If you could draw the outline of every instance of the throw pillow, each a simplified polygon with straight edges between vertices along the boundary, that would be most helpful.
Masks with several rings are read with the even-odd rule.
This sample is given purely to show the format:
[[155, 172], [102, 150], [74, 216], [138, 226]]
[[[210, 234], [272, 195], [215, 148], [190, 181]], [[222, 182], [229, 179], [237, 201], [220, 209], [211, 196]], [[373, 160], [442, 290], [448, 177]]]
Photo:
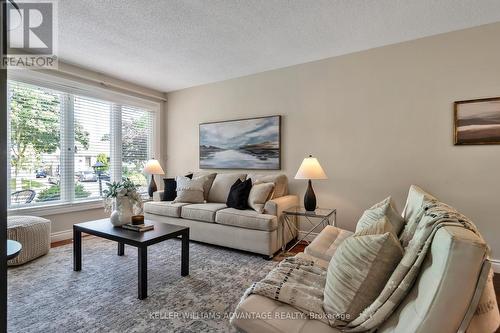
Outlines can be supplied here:
[[248, 179], [243, 182], [239, 179], [238, 178], [234, 184], [231, 187], [226, 204], [230, 208], [234, 208], [240, 210], [244, 210], [248, 208], [248, 199], [252, 186], [252, 180]]
[[392, 234], [396, 239], [398, 238], [397, 234], [396, 234], [392, 225], [386, 216], [383, 216], [383, 217], [369, 225], [369, 226], [363, 228], [355, 234], [359, 236], [366, 235], [380, 234], [384, 234], [388, 232]]
[[214, 180], [217, 174], [218, 173], [214, 173], [199, 171], [200, 172], [195, 172], [192, 174], [192, 178], [206, 177], [206, 180], [203, 187], [204, 187], [204, 198], [207, 202], [208, 200], [208, 196]]
[[359, 220], [356, 227], [356, 232], [360, 231], [363, 228], [368, 226], [382, 218], [384, 216], [386, 216], [392, 225], [394, 229], [395, 234], [398, 236], [404, 225], [404, 220], [401, 215], [397, 213], [392, 204], [391, 196], [376, 204], [367, 210], [365, 210], [363, 214]]
[[399, 242], [392, 233], [388, 232], [383, 234], [367, 235], [353, 235], [342, 242], [332, 258], [329, 264], [324, 292], [324, 301], [323, 306], [327, 314], [331, 316], [330, 324], [334, 326], [342, 326], [358, 317], [363, 310], [373, 303], [385, 286], [391, 275], [403, 257], [403, 250]]
[[[162, 197], [161, 196], [161, 201], [174, 201], [177, 195], [176, 188], [177, 184], [175, 178], [164, 178], [164, 193]], [[191, 173], [184, 176], [190, 179], [194, 178], [192, 173]]]
[[269, 199], [274, 189], [274, 183], [262, 183], [253, 185], [250, 191], [248, 199], [248, 205], [253, 209], [259, 213], [262, 214], [264, 210], [264, 205]]
[[176, 190], [176, 186], [177, 186], [175, 178], [164, 178], [164, 194], [162, 198], [162, 201], [174, 201], [177, 195]]
[[246, 174], [230, 173], [218, 173], [215, 178], [209, 192], [207, 201], [211, 203], [226, 203], [231, 186], [235, 183], [237, 179], [244, 180], [246, 179]]
[[200, 178], [190, 179], [186, 177], [179, 176], [176, 178], [177, 188], [177, 196], [173, 202], [194, 203], [204, 203], [203, 190], [203, 185], [206, 180], [202, 177]]
[[253, 173], [247, 175], [247, 179], [252, 178], [253, 184], [266, 183], [272, 182], [275, 186], [271, 199], [272, 199], [284, 196], [288, 194], [288, 180], [286, 174], [261, 174]]

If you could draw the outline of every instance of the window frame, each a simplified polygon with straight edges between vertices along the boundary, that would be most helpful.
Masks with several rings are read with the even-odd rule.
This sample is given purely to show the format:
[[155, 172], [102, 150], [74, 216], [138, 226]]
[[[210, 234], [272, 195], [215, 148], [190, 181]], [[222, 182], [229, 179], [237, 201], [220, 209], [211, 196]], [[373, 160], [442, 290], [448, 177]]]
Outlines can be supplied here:
[[[130, 93], [119, 92], [106, 88], [98, 87], [92, 84], [83, 83], [75, 80], [52, 75], [38, 71], [24, 70], [8, 73], [8, 81], [15, 81], [57, 91], [65, 94], [69, 97], [61, 111], [61, 116], [65, 118], [61, 123], [61, 135], [65, 134], [65, 139], [61, 141], [61, 151], [64, 144], [68, 145], [73, 139], [68, 136], [74, 136], [73, 124], [74, 110], [70, 106], [75, 95], [106, 101], [118, 105], [120, 110], [122, 105], [131, 106], [146, 109], [153, 113], [151, 144], [151, 155], [161, 160], [160, 139], [161, 113], [161, 102], [134, 96]], [[93, 209], [104, 208], [103, 201], [100, 197], [87, 200], [74, 200], [74, 193], [61, 193], [61, 201], [53, 203], [30, 204], [10, 207], [10, 199], [8, 210], [9, 214], [34, 214], [40, 216], [52, 215]], [[111, 122], [111, 153], [110, 157], [120, 161], [122, 152], [121, 118], [113, 115], [114, 120], [120, 119], [119, 123]], [[71, 182], [74, 176], [74, 160], [71, 169], [63, 170], [64, 177], [61, 173], [61, 187], [72, 188], [74, 184], [62, 184], [63, 181]], [[122, 163], [113, 163], [112, 182], [121, 179]], [[8, 179], [11, 180], [9, 171]], [[10, 171], [10, 159], [8, 165]]]

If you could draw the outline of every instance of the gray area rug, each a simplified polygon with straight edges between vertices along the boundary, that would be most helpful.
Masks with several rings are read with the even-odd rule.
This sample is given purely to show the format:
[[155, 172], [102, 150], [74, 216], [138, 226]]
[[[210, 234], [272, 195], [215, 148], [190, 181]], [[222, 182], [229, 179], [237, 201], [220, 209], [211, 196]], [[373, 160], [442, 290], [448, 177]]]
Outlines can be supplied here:
[[48, 255], [22, 266], [9, 269], [8, 274], [8, 332], [19, 332], [233, 332], [228, 319], [247, 287], [264, 277], [278, 262], [264, 260], [261, 256], [198, 243], [190, 243], [190, 275], [184, 278], [180, 274], [180, 242], [177, 238], [148, 247], [148, 298], [142, 301], [137, 299], [137, 249], [125, 246], [125, 256], [117, 257], [117, 243], [93, 237], [84, 237], [83, 242], [82, 272], [72, 271], [72, 244], [51, 249]]

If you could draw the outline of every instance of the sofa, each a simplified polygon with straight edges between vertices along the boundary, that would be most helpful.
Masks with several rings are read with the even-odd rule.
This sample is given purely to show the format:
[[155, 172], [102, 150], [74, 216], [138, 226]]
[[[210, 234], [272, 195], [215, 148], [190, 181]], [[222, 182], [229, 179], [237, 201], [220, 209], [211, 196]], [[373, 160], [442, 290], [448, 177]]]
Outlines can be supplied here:
[[[207, 185], [205, 196], [205, 202], [193, 204], [180, 202], [163, 201], [163, 191], [154, 192], [153, 201], [144, 203], [144, 214], [146, 219], [172, 224], [185, 226], [190, 228], [190, 239], [206, 243], [260, 254], [269, 259], [287, 243], [296, 237], [296, 230], [284, 228], [282, 212], [298, 205], [298, 196], [288, 194], [288, 180], [285, 174], [259, 174], [194, 172], [193, 178], [201, 177], [210, 174], [214, 176], [213, 182]], [[243, 180], [251, 178], [253, 182], [274, 182], [274, 189], [265, 204], [261, 214], [253, 209], [240, 210], [226, 207], [226, 202], [230, 189], [237, 178]]]
[[[495, 301], [496, 312], [491, 310], [492, 315], [481, 318], [473, 317], [479, 301], [479, 297], [487, 286], [486, 282], [492, 265], [485, 259], [487, 255], [487, 245], [472, 231], [457, 226], [445, 226], [436, 233], [417, 280], [403, 301], [376, 331], [386, 333], [410, 333], [415, 332], [424, 333], [437, 332], [441, 333], [462, 332], [494, 332], [500, 321]], [[302, 332], [329, 333], [340, 333], [341, 330], [330, 326], [321, 321], [300, 316], [300, 311], [289, 305], [260, 295], [252, 294], [241, 302], [237, 307], [231, 321], [233, 325], [241, 331], [262, 333], [271, 332], [275, 333], [279, 332], [296, 333]], [[353, 233], [331, 226], [327, 226], [304, 251], [296, 256], [312, 260], [318, 265], [327, 268], [335, 250], [341, 242]], [[425, 192], [413, 185], [410, 190], [403, 215], [405, 217], [421, 205]], [[257, 312], [267, 316], [256, 316]]]

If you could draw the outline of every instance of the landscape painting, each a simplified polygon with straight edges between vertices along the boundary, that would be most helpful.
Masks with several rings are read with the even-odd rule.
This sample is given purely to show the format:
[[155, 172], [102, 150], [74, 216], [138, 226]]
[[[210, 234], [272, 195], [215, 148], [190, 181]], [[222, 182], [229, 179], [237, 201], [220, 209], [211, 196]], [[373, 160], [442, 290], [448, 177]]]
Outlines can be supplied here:
[[500, 144], [500, 97], [498, 98], [492, 98], [455, 102], [455, 145], [461, 145], [496, 144]]
[[205, 169], [245, 169], [280, 170], [281, 149], [280, 136], [281, 116], [266, 117], [199, 124], [199, 146], [200, 168]]

